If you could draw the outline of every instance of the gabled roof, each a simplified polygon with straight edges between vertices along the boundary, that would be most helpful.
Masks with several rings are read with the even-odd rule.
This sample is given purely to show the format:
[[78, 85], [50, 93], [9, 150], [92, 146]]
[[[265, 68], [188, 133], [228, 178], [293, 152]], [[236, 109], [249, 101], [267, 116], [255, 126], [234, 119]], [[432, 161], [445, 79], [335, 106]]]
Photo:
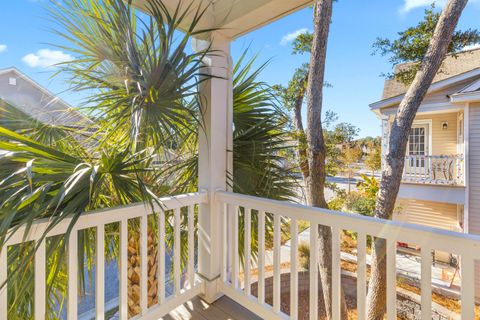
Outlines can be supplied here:
[[0, 99], [18, 108], [34, 117], [51, 124], [58, 124], [72, 126], [84, 126], [91, 123], [90, 119], [76, 110], [70, 105], [39, 84], [35, 81], [14, 67], [0, 70], [0, 77], [6, 76], [23, 80], [25, 85], [18, 83], [15, 85], [10, 85], [7, 83], [0, 83]]
[[476, 102], [480, 101], [480, 79], [471, 83], [467, 86], [450, 97], [451, 102], [454, 103]]
[[[468, 50], [460, 52], [455, 55], [448, 55], [443, 62], [439, 72], [436, 75], [433, 81], [435, 83], [464, 73], [476, 68], [480, 67], [480, 48]], [[389, 79], [385, 81], [382, 99], [383, 100], [403, 94], [407, 91], [408, 87], [395, 79]], [[410, 67], [414, 63], [403, 63], [405, 64], [400, 64], [395, 67], [394, 73], [396, 73], [403, 69]]]
[[478, 91], [480, 90], [480, 79], [478, 80], [477, 80], [472, 83], [471, 83], [464, 88], [460, 90], [457, 94], [469, 93], [473, 92]]
[[[473, 84], [479, 82], [478, 77], [480, 77], [480, 66], [478, 67], [466, 72], [447, 78], [436, 82], [431, 85], [427, 92], [427, 94], [441, 90], [463, 81], [470, 79], [474, 82], [466, 86], [463, 90], [470, 87], [474, 88]], [[396, 96], [381, 100], [377, 102], [370, 104], [371, 110], [376, 110], [387, 107], [392, 106], [401, 102], [405, 94], [401, 94]]]
[[[228, 38], [234, 39], [239, 37], [296, 11], [306, 7], [312, 3], [312, 0], [193, 0], [193, 3], [191, 15], [195, 13], [196, 7], [201, 6], [206, 9], [205, 15], [199, 25], [200, 28], [218, 28]], [[180, 0], [163, 0], [164, 5], [173, 12], [177, 7]], [[133, 4], [144, 10], [147, 0], [134, 0]], [[185, 7], [191, 4], [191, 1], [182, 1], [182, 6]], [[188, 26], [189, 21], [186, 18], [184, 27]]]

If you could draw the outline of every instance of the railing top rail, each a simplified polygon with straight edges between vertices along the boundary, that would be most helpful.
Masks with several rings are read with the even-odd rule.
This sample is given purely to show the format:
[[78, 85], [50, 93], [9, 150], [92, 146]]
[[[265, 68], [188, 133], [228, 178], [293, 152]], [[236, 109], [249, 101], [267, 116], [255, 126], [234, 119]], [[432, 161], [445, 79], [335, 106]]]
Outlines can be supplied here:
[[443, 154], [441, 155], [406, 155], [405, 158], [410, 159], [421, 158], [442, 159], [460, 159], [460, 160], [464, 158], [464, 155], [462, 154]]
[[[136, 218], [153, 213], [148, 203], [136, 203], [130, 205], [108, 208], [87, 212], [81, 215], [72, 230], [80, 230], [98, 226]], [[208, 202], [207, 192], [199, 192], [175, 196], [159, 198], [159, 204], [154, 205], [153, 211], [165, 211], [197, 204]], [[26, 227], [22, 226], [9, 235], [6, 245], [8, 246], [30, 241], [39, 240], [47, 229], [50, 223], [50, 219], [46, 218], [38, 221], [33, 224], [27, 236], [25, 235]], [[64, 234], [67, 230], [73, 218], [69, 217], [63, 220], [48, 232], [48, 237]]]
[[387, 220], [319, 208], [309, 207], [304, 205], [238, 194], [220, 191], [215, 194], [219, 201], [233, 205], [242, 206], [246, 206], [269, 213], [278, 214], [286, 217], [309, 221], [313, 223], [337, 228], [345, 230], [358, 231], [374, 236], [395, 241], [418, 244], [419, 246], [426, 245], [432, 248], [441, 248], [452, 253], [470, 256], [480, 259], [480, 236], [467, 234], [397, 221]]

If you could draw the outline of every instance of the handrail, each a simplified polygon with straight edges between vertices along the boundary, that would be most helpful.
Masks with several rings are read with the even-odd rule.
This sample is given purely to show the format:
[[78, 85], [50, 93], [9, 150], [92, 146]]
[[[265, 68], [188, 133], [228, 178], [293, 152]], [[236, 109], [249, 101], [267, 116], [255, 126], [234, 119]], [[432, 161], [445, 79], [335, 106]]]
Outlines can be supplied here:
[[[447, 251], [460, 254], [470, 254], [480, 260], [480, 236], [471, 234], [461, 233], [454, 231], [398, 221], [381, 219], [357, 214], [347, 213], [320, 208], [312, 207], [300, 204], [234, 193], [220, 191], [215, 193], [218, 201], [236, 206], [247, 206], [258, 210], [281, 215], [285, 217], [309, 221], [326, 226], [355, 231], [360, 229], [372, 236], [381, 237], [387, 239], [396, 239], [400, 242], [410, 242], [419, 243], [423, 240], [433, 241], [429, 237], [434, 237], [441, 242], [445, 241], [446, 248], [441, 248]], [[448, 243], [454, 238], [457, 243]], [[432, 244], [435, 248], [436, 244]]]
[[[291, 262], [297, 258], [296, 251], [290, 255], [290, 281], [290, 316], [282, 312], [279, 297], [282, 292], [280, 251], [282, 246], [279, 239], [280, 223], [285, 220], [290, 221], [292, 232], [295, 232], [298, 220], [310, 221], [310, 262], [309, 273], [310, 293], [318, 291], [318, 227], [323, 226], [332, 227], [332, 306], [333, 318], [339, 318], [340, 314], [341, 261], [340, 236], [342, 229], [357, 233], [358, 240], [357, 245], [357, 303], [359, 319], [365, 319], [367, 274], [366, 255], [366, 236], [372, 236], [385, 239], [387, 248], [386, 265], [387, 278], [385, 283], [387, 294], [387, 319], [396, 319], [397, 294], [396, 289], [396, 247], [399, 242], [417, 244], [421, 247], [421, 265], [422, 319], [432, 319], [431, 283], [432, 251], [437, 250], [456, 254], [461, 260], [460, 268], [462, 273], [461, 282], [462, 319], [473, 319], [475, 297], [474, 262], [480, 260], [480, 236], [461, 233], [424, 226], [334, 211], [291, 203], [226, 192], [217, 192], [214, 198], [226, 207], [222, 220], [222, 227], [228, 231], [223, 234], [223, 249], [222, 268], [223, 292], [261, 317], [271, 319], [296, 319], [299, 311], [298, 301], [294, 295], [298, 294], [298, 264]], [[243, 263], [239, 256], [239, 218], [264, 221], [267, 214], [273, 226], [273, 265], [273, 308], [265, 303], [265, 292], [262, 288], [265, 284], [264, 259], [259, 259], [258, 284], [258, 296], [252, 296], [250, 289], [245, 287], [252, 282], [249, 266], [252, 262], [251, 253], [244, 252]], [[259, 224], [257, 235], [259, 235], [257, 256], [262, 257], [266, 255], [265, 245], [261, 238], [265, 236], [265, 225]], [[311, 319], [317, 319], [317, 296], [310, 294], [309, 308]], [[244, 248], [249, 244], [252, 226], [245, 222]], [[291, 251], [298, 247], [298, 242], [294, 240], [291, 244]], [[240, 271], [244, 281], [239, 283]]]
[[[152, 213], [148, 203], [135, 203], [128, 205], [96, 210], [87, 212], [81, 215], [75, 225], [74, 229], [79, 230], [94, 227], [100, 224], [108, 224], [121, 221], [121, 220], [138, 218]], [[208, 199], [206, 192], [198, 192], [168, 197], [161, 197], [158, 201], [161, 205], [155, 203], [152, 211], [167, 210], [172, 210], [176, 208], [189, 206], [195, 204], [202, 203], [206, 203]], [[14, 235], [8, 234], [9, 238], [5, 245], [9, 246], [24, 242], [39, 240], [50, 223], [49, 219], [45, 218], [33, 223], [29, 235], [24, 235], [26, 228], [23, 226], [15, 230]], [[66, 232], [72, 218], [70, 217], [63, 220], [48, 233], [47, 237], [55, 236]]]

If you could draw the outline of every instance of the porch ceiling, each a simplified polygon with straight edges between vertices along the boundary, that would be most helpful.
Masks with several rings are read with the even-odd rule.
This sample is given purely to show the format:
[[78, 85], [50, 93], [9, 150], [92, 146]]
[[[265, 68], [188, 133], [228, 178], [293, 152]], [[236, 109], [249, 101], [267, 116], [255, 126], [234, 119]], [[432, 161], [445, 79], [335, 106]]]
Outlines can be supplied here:
[[[198, 6], [207, 7], [207, 11], [200, 25], [203, 28], [219, 28], [224, 35], [232, 39], [239, 37], [303, 8], [314, 2], [311, 0], [193, 0], [194, 5], [193, 8], [197, 8]], [[179, 0], [163, 0], [164, 4], [173, 11], [178, 6]], [[145, 7], [147, 0], [134, 0], [133, 3], [141, 9]], [[190, 4], [190, 0], [183, 0], [182, 4], [183, 8]], [[195, 10], [191, 10], [191, 15], [195, 14]], [[187, 20], [184, 25], [189, 25]]]

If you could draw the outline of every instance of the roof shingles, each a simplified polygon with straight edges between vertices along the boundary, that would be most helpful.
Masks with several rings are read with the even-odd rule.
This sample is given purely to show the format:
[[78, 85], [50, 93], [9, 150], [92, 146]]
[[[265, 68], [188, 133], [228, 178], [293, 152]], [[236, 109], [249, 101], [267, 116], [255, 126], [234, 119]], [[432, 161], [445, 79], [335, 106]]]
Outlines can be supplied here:
[[[440, 72], [434, 77], [433, 83], [455, 76], [474, 69], [480, 67], [480, 48], [466, 51], [459, 53], [455, 56], [451, 55], [447, 56], [440, 69]], [[382, 100], [397, 96], [406, 92], [408, 88], [402, 83], [394, 79], [387, 79], [385, 82]], [[406, 63], [395, 66], [395, 72], [411, 64], [413, 63]]]

